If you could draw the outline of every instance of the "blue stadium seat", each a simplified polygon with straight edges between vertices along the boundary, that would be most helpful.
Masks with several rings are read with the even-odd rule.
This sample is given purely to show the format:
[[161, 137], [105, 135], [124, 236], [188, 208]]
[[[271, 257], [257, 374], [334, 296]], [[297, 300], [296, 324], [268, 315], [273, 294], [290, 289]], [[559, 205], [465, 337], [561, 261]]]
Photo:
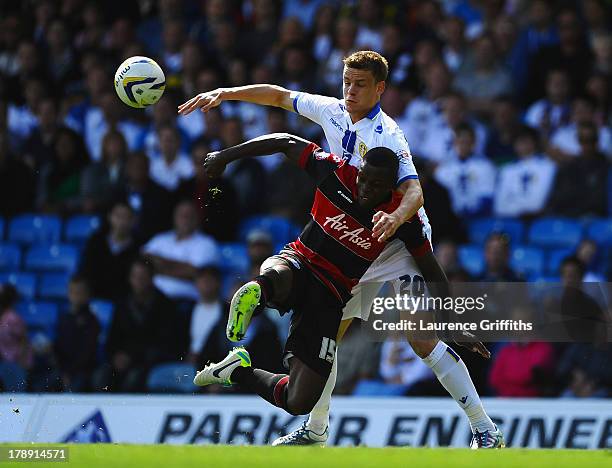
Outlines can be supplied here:
[[246, 244], [241, 243], [220, 243], [221, 264], [221, 268], [224, 273], [247, 273], [249, 268], [249, 261]]
[[30, 337], [34, 336], [40, 332], [52, 341], [55, 337], [58, 318], [58, 306], [54, 303], [39, 301], [41, 302], [21, 302], [17, 304], [17, 310], [26, 323]]
[[468, 229], [470, 242], [477, 244], [484, 244], [489, 235], [494, 232], [503, 232], [507, 234], [513, 244], [518, 244], [522, 243], [525, 229], [523, 224], [521, 221], [512, 219], [492, 218], [476, 219], [469, 223]]
[[511, 268], [518, 273], [525, 276], [537, 276], [542, 274], [544, 270], [544, 252], [541, 248], [534, 247], [518, 246], [512, 249], [510, 261]]
[[18, 245], [11, 243], [0, 243], [0, 270], [5, 270], [12, 271], [19, 270], [21, 265], [21, 251]]
[[458, 258], [461, 265], [471, 276], [478, 276], [482, 274], [485, 268], [485, 263], [483, 249], [483, 245], [466, 244], [468, 245], [463, 245], [458, 248]]
[[7, 273], [0, 274], [0, 284], [12, 284], [17, 290], [20, 296], [29, 299], [34, 299], [36, 292], [36, 287], [37, 279], [35, 275], [31, 273], [17, 272]]
[[114, 311], [114, 306], [113, 302], [107, 300], [99, 299], [94, 299], [90, 301], [90, 308], [91, 310], [97, 318], [100, 324], [101, 330], [99, 338], [100, 342], [105, 342], [109, 330], [111, 325]]
[[528, 239], [530, 244], [553, 248], [559, 248], [563, 247], [570, 248], [576, 248], [581, 239], [583, 228], [579, 221], [563, 218], [544, 218], [533, 222], [529, 230]]
[[409, 388], [407, 385], [397, 384], [389, 384], [382, 381], [374, 380], [360, 380], [355, 387], [352, 394], [354, 396], [386, 397], [399, 396], [404, 395]]
[[16, 217], [11, 220], [9, 227], [8, 240], [22, 244], [45, 243], [59, 242], [61, 233], [61, 220], [59, 217], [50, 215], [24, 214]]
[[65, 244], [54, 244], [52, 245], [44, 244], [42, 245], [34, 245], [28, 251], [25, 258], [25, 268], [29, 270], [42, 271], [63, 271], [69, 273], [73, 273], [78, 266], [79, 256], [77, 248], [71, 245]]
[[608, 247], [612, 247], [612, 219], [598, 219], [589, 224], [587, 231], [587, 238], [591, 239], [596, 242], [599, 246]]
[[193, 365], [184, 363], [168, 363], [155, 366], [150, 372], [147, 381], [147, 387], [150, 392], [166, 392], [189, 393], [196, 391], [199, 388], [193, 384], [193, 380], [196, 370]]
[[245, 242], [250, 232], [255, 229], [260, 229], [269, 232], [273, 240], [273, 244], [285, 243], [293, 241], [300, 234], [300, 227], [285, 218], [276, 216], [252, 216], [241, 223], [239, 229], [239, 240]]
[[38, 291], [38, 296], [42, 299], [49, 299], [64, 300], [67, 298], [68, 288], [70, 277], [67, 273], [46, 273], [40, 276]]
[[559, 268], [563, 259], [570, 255], [574, 254], [574, 249], [563, 248], [561, 249], [555, 249], [549, 252], [548, 256], [547, 265], [547, 272], [551, 275], [559, 276]]
[[100, 218], [92, 215], [75, 215], [67, 220], [64, 231], [64, 238], [66, 242], [82, 244], [88, 239], [90, 235], [100, 227]]

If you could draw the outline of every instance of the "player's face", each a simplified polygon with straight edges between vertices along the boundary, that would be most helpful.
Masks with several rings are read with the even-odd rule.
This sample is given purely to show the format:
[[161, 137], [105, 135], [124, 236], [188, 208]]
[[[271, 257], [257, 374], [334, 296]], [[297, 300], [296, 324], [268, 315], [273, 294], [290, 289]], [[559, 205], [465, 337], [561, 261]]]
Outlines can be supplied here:
[[366, 162], [362, 166], [359, 171], [357, 180], [358, 200], [359, 205], [365, 208], [373, 208], [382, 203], [389, 197], [394, 187], [395, 181], [387, 169], [372, 166]]
[[351, 114], [359, 118], [363, 118], [376, 104], [379, 100], [385, 88], [385, 82], [383, 81], [377, 83], [372, 72], [365, 70], [361, 70], [344, 67], [343, 76], [343, 94], [347, 111]]

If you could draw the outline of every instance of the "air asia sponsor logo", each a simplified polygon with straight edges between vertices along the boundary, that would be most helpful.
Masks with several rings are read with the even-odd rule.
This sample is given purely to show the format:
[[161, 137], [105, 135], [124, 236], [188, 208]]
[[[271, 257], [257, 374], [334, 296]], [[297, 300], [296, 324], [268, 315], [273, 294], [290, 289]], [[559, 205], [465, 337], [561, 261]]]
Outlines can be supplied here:
[[359, 227], [352, 230], [345, 220], [346, 214], [342, 213], [332, 217], [326, 217], [322, 226], [328, 230], [340, 232], [343, 233], [336, 237], [342, 241], [346, 240], [366, 250], [371, 249], [371, 239], [367, 236], [361, 237], [361, 235], [364, 231], [368, 232], [363, 227]]
[[61, 441], [64, 443], [93, 443], [104, 442], [108, 443], [112, 441], [107, 427], [101, 412], [100, 410], [96, 410], [92, 415], [87, 418], [80, 424], [68, 433]]

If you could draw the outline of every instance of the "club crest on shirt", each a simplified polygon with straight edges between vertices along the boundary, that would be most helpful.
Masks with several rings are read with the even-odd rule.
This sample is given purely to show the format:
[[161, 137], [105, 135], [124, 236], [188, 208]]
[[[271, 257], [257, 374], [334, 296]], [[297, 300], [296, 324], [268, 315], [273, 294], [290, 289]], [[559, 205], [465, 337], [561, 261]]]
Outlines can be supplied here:
[[362, 159], [365, 155], [367, 153], [368, 149], [365, 143], [364, 142], [360, 142], [358, 148], [359, 153]]

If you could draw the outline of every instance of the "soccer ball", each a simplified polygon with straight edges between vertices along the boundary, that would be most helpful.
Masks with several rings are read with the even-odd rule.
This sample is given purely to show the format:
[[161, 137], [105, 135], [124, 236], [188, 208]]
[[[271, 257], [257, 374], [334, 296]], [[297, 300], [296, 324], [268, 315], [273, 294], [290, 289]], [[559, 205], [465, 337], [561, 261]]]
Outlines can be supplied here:
[[116, 92], [120, 99], [126, 104], [135, 108], [142, 108], [156, 103], [162, 97], [165, 87], [165, 76], [160, 66], [153, 60], [147, 57], [141, 56], [133, 56], [124, 61], [119, 67], [116, 72], [114, 82]]

